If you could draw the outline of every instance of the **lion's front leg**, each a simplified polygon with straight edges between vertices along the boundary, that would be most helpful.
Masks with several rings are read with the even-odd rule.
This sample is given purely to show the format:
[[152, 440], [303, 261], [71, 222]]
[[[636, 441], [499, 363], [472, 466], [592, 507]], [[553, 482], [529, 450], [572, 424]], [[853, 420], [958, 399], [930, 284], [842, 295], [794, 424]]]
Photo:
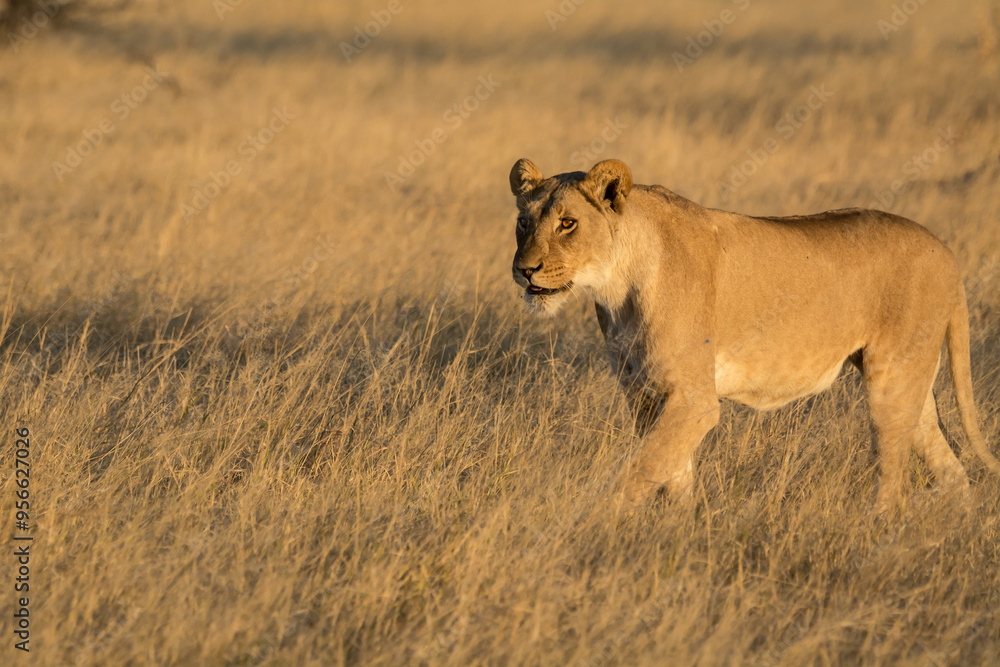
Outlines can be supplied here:
[[634, 507], [642, 503], [664, 485], [671, 500], [677, 502], [687, 502], [692, 496], [694, 481], [694, 452], [706, 434], [718, 423], [720, 410], [718, 399], [714, 396], [693, 397], [675, 393], [667, 399], [655, 421], [644, 436], [641, 449], [632, 464], [628, 467], [620, 494], [620, 499], [625, 506]]

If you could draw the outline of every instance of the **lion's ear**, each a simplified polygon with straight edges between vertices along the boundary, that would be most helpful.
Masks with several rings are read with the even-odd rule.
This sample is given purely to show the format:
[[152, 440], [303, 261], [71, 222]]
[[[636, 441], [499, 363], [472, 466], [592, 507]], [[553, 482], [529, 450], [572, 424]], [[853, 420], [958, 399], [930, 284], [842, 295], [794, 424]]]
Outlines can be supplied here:
[[632, 187], [632, 176], [629, 167], [619, 160], [611, 159], [598, 162], [584, 177], [583, 185], [589, 188], [597, 200], [604, 201], [616, 212], [621, 214], [624, 208], [625, 200]]
[[522, 199], [544, 179], [540, 171], [529, 159], [523, 158], [517, 161], [512, 168], [509, 176], [511, 191], [517, 198]]

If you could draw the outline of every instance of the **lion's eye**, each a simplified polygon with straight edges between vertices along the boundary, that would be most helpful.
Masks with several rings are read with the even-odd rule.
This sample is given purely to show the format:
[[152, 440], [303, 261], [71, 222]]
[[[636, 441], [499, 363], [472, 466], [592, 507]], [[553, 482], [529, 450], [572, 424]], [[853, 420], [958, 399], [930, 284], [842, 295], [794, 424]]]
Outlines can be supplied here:
[[577, 220], [570, 218], [561, 218], [560, 225], [563, 230], [570, 230], [574, 228], [577, 224]]

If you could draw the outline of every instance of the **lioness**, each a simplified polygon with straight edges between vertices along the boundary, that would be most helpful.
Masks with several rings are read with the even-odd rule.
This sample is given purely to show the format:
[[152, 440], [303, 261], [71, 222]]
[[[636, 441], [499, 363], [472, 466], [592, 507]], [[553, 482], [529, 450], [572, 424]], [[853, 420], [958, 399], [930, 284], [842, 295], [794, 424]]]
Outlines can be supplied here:
[[967, 475], [940, 431], [932, 385], [940, 365], [942, 342], [946, 339], [952, 379], [966, 436], [988, 468], [1000, 475], [1000, 464], [988, 449], [977, 424], [971, 380], [968, 317], [965, 294], [953, 254], [923, 226], [898, 216], [874, 210], [850, 209], [797, 217], [759, 218], [705, 208], [659, 186], [633, 185], [630, 169], [618, 159], [599, 162], [588, 172], [563, 173], [546, 179], [528, 159], [521, 159], [511, 168], [510, 184], [518, 209], [513, 276], [531, 310], [552, 314], [568, 299], [571, 289], [584, 288], [592, 295], [614, 373], [624, 389], [644, 445], [624, 476], [618, 500], [632, 508], [665, 484], [670, 498], [683, 501], [693, 494], [693, 452], [719, 418], [721, 397], [759, 409], [770, 409], [829, 388], [849, 360], [862, 371], [880, 463], [878, 510], [890, 509], [903, 501], [911, 446], [925, 460], [939, 485], [968, 493]]

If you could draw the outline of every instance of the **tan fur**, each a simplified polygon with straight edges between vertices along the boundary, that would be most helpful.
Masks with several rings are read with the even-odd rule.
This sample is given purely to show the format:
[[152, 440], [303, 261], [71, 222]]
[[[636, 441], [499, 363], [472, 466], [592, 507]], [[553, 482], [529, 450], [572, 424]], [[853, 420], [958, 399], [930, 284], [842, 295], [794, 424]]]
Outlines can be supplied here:
[[[941, 485], [967, 492], [967, 476], [940, 431], [932, 388], [947, 337], [953, 381], [966, 436], [991, 471], [1000, 474], [1000, 463], [990, 453], [976, 423], [970, 368], [968, 320], [964, 291], [953, 255], [936, 237], [915, 222], [880, 211], [852, 209], [786, 218], [758, 218], [705, 208], [658, 186], [633, 185], [629, 167], [617, 160], [601, 161], [588, 172], [565, 173], [546, 179], [529, 160], [516, 162], [509, 178], [520, 209], [513, 274], [531, 310], [554, 314], [576, 288], [592, 294], [613, 369], [626, 393], [644, 444], [622, 482], [621, 499], [634, 506], [665, 484], [672, 499], [688, 499], [693, 491], [693, 451], [719, 419], [719, 398], [731, 399], [759, 409], [770, 409], [827, 389], [849, 359], [862, 370], [880, 459], [879, 508], [885, 510], [902, 502], [907, 481], [906, 469], [911, 447], [922, 456]], [[538, 288], [560, 291], [532, 294]]]

